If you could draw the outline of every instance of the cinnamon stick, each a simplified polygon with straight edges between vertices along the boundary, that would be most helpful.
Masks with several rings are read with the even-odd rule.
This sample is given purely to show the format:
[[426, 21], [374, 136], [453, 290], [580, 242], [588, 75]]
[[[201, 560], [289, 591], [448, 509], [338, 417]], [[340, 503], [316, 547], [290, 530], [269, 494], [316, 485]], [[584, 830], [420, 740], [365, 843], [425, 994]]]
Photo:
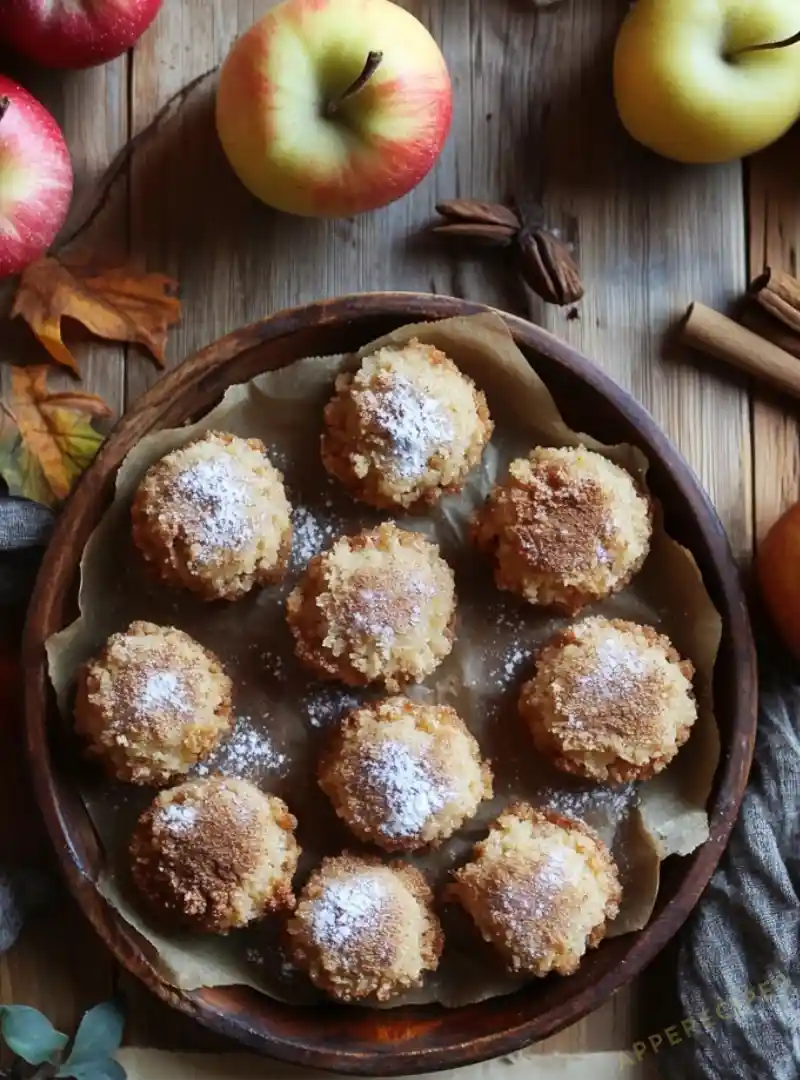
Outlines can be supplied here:
[[742, 310], [738, 321], [747, 328], [800, 360], [800, 336], [788, 329], [786, 325], [767, 313], [765, 309], [755, 304], [749, 304]]
[[750, 286], [750, 295], [768, 312], [789, 327], [796, 333], [800, 334], [800, 281], [786, 272], [767, 268], [764, 273], [755, 279]]
[[699, 303], [693, 303], [689, 308], [680, 333], [681, 340], [688, 345], [717, 358], [793, 396], [800, 398], [800, 362], [787, 352], [723, 315]]

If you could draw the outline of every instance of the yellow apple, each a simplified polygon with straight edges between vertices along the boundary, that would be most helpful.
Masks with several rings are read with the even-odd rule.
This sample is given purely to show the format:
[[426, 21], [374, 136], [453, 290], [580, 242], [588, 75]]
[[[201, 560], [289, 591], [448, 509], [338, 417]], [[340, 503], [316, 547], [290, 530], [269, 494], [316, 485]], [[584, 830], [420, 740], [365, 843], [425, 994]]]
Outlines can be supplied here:
[[666, 157], [689, 163], [717, 163], [748, 155], [778, 139], [800, 116], [800, 42], [781, 48], [762, 49], [758, 47], [788, 40], [800, 32], [800, 2], [796, 0], [638, 0], [625, 20], [617, 41], [614, 62], [615, 97], [622, 122], [635, 139]]
[[235, 43], [221, 70], [216, 109], [217, 130], [228, 160], [244, 184], [262, 201], [281, 210], [305, 216], [346, 217], [379, 207], [402, 197], [423, 179], [437, 160], [449, 131], [452, 111], [452, 91], [446, 64], [433, 37], [412, 14], [388, 0], [283, 0]]

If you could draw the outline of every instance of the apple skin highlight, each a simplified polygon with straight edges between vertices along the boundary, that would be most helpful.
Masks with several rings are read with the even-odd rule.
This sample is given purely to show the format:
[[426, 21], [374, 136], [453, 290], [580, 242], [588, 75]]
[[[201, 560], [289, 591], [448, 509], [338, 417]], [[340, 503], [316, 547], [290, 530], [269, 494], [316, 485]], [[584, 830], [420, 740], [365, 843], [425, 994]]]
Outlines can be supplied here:
[[69, 153], [59, 126], [47, 110], [24, 89], [6, 77], [0, 76], [0, 97], [7, 97], [10, 103], [0, 121], [0, 278], [19, 272], [46, 252], [66, 218], [73, 190], [73, 173]]
[[[235, 172], [253, 195], [279, 210], [302, 216], [347, 217], [381, 207], [405, 195], [424, 178], [436, 162], [449, 132], [452, 114], [452, 90], [445, 61], [433, 37], [409, 12], [386, 0], [284, 0], [235, 43], [221, 70], [216, 108], [217, 129], [224, 150]], [[326, 115], [326, 104], [342, 95], [359, 75], [370, 52], [382, 52], [381, 62], [365, 86], [331, 115]]]
[[780, 49], [750, 52], [755, 46], [787, 40], [800, 30], [800, 6], [796, 0], [638, 0], [624, 21], [617, 41], [614, 59], [614, 88], [618, 112], [626, 129], [637, 141], [665, 157], [688, 164], [719, 164], [752, 154], [780, 138], [800, 117], [800, 43]]
[[162, 0], [95, 0], [91, 3], [77, 3], [73, 0], [8, 0], [0, 5], [0, 40], [30, 59], [46, 67], [70, 69], [79, 69], [104, 63], [122, 54], [132, 47], [154, 20], [162, 4]]

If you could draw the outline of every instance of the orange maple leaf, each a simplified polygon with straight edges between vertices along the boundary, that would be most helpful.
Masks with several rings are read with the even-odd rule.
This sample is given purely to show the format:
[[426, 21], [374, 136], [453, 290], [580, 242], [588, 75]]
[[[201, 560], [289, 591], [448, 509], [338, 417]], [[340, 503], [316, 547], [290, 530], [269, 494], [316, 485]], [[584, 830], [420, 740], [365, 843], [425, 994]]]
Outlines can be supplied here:
[[12, 493], [49, 503], [65, 498], [75, 481], [95, 455], [104, 437], [92, 427], [88, 418], [111, 416], [110, 407], [97, 395], [79, 392], [51, 392], [47, 386], [48, 366], [29, 367], [11, 367], [11, 394], [5, 402], [0, 402], [3, 424], [0, 429], [0, 472]]
[[163, 274], [141, 273], [124, 266], [102, 269], [88, 261], [74, 259], [64, 263], [53, 257], [45, 257], [31, 265], [23, 272], [13, 305], [12, 316], [21, 315], [56, 362], [78, 373], [77, 361], [62, 339], [61, 320], [66, 316], [78, 321], [94, 334], [115, 341], [136, 343], [146, 347], [160, 366], [164, 366], [164, 351], [169, 327], [178, 322], [181, 314], [181, 303], [172, 293], [178, 283]]

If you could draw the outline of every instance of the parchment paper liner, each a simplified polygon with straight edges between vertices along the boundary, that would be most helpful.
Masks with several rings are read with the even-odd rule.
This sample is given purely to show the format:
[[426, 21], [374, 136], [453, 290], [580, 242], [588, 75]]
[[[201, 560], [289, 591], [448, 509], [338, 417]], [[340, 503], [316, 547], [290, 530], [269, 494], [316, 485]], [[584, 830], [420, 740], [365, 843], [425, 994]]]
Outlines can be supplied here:
[[[268, 733], [281, 765], [248, 763], [242, 774], [284, 797], [300, 821], [298, 836], [305, 852], [300, 876], [325, 853], [357, 847], [336, 818], [314, 782], [314, 759], [325, 731], [354, 700], [354, 694], [311, 680], [294, 659], [283, 613], [285, 595], [308, 558], [341, 531], [354, 532], [385, 517], [356, 505], [325, 477], [318, 457], [322, 414], [336, 373], [355, 362], [354, 357], [310, 358], [229, 389], [219, 405], [195, 425], [149, 434], [132, 450], [118, 470], [116, 498], [86, 546], [81, 566], [80, 619], [48, 641], [49, 670], [66, 718], [76, 669], [112, 633], [136, 618], [177, 625], [221, 656], [236, 684], [235, 711]], [[459, 834], [437, 851], [413, 859], [439, 887], [513, 795], [585, 818], [613, 846], [625, 887], [622, 910], [610, 933], [622, 934], [645, 926], [655, 904], [661, 858], [691, 852], [708, 837], [706, 804], [719, 755], [719, 738], [712, 710], [711, 685], [722, 625], [690, 553], [666, 536], [658, 512], [651, 555], [630, 588], [592, 610], [649, 623], [661, 628], [695, 665], [700, 717], [689, 742], [666, 772], [638, 788], [609, 789], [570, 781], [539, 761], [515, 711], [518, 687], [530, 671], [534, 647], [566, 620], [542, 614], [495, 589], [489, 567], [464, 542], [464, 523], [510, 460], [536, 445], [588, 445], [628, 469], [644, 487], [648, 462], [631, 446], [607, 447], [568, 429], [549, 393], [498, 317], [489, 314], [405, 327], [361, 350], [416, 337], [444, 349], [485, 391], [498, 429], [483, 462], [462, 494], [448, 497], [426, 518], [404, 518], [400, 524], [433, 534], [456, 571], [459, 602], [457, 641], [452, 655], [414, 696], [455, 704], [495, 766], [496, 796]], [[284, 585], [231, 604], [207, 604], [148, 585], [130, 541], [128, 514], [131, 494], [151, 462], [210, 428], [262, 439], [286, 477], [298, 524], [292, 570]], [[125, 870], [125, 846], [132, 822], [153, 793], [106, 782], [94, 773], [80, 791], [110, 859], [99, 884], [101, 892], [150, 943], [155, 964], [168, 982], [185, 989], [242, 983], [289, 1002], [315, 1000], [303, 979], [281, 962], [276, 918], [223, 938], [168, 934], [147, 919], [132, 900]], [[401, 1002], [438, 1000], [452, 1006], [513, 991], [521, 982], [507, 975], [458, 911], [444, 910], [447, 945], [439, 972]]]

